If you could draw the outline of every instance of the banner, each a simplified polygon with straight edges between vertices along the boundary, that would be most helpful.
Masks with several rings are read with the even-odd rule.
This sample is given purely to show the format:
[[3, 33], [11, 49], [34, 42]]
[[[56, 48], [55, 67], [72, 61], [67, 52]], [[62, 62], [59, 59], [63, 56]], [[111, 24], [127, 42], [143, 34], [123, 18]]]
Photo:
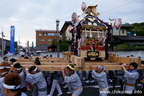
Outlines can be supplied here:
[[34, 42], [32, 40], [32, 48], [34, 48]]
[[14, 53], [15, 49], [14, 36], [15, 38], [15, 26], [11, 26], [11, 27], [10, 31], [11, 29], [10, 34], [10, 53]]

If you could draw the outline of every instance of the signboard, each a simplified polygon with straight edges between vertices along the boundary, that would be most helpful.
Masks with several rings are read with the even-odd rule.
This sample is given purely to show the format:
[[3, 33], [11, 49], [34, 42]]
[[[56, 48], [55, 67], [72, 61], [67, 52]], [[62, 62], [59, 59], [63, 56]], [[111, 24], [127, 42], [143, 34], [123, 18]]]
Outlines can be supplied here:
[[10, 53], [14, 53], [15, 49], [14, 39], [15, 35], [15, 26], [11, 26], [10, 33]]
[[99, 57], [99, 51], [87, 51], [87, 57]]
[[6, 50], [6, 42], [5, 39], [3, 45], [4, 43], [4, 50]]

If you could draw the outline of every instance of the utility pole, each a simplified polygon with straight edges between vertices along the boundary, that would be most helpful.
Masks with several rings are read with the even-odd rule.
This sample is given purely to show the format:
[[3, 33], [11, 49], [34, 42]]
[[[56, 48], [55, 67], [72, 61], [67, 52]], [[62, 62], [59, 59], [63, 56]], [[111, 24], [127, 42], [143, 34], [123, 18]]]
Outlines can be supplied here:
[[27, 41], [27, 51], [29, 55], [29, 41]]
[[2, 58], [4, 54], [4, 47], [3, 38], [4, 34], [3, 36], [3, 30], [2, 33]]
[[5, 37], [3, 33], [2, 27], [1, 26], [2, 34], [1, 32], [2, 36], [2, 43], [1, 41], [2, 45], [1, 43], [2, 47], [1, 52], [2, 52], [2, 56], [4, 56], [4, 42], [3, 37]]
[[59, 36], [58, 33], [59, 35], [58, 29], [59, 31], [59, 22], [60, 22], [57, 18], [56, 23], [56, 40], [57, 52], [57, 57], [59, 57]]
[[18, 47], [18, 51], [20, 51], [20, 35], [19, 38]]

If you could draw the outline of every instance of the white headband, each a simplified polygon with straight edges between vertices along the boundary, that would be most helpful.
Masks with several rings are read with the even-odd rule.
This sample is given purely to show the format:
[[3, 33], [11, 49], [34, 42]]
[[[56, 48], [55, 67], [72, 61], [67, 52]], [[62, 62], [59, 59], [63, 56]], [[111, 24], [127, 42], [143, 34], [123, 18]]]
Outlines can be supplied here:
[[10, 66], [1, 66], [0, 69], [10, 69]]
[[15, 68], [15, 70], [21, 70], [23, 68]]
[[8, 89], [19, 89], [20, 87], [20, 85], [17, 86], [13, 85], [7, 85], [3, 83], [3, 87], [7, 88]]
[[37, 71], [37, 66], [33, 71], [33, 72]]

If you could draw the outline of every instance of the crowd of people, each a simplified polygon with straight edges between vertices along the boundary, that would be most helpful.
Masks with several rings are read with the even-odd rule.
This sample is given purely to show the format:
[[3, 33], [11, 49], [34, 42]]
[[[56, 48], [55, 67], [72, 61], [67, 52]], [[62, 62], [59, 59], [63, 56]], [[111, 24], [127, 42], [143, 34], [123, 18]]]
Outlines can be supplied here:
[[[16, 59], [12, 58], [8, 61], [8, 57], [4, 57], [0, 65], [0, 96], [27, 96], [27, 92], [29, 89], [32, 89], [32, 96], [53, 96], [55, 89], [57, 89], [58, 93], [57, 96], [62, 96], [63, 95], [63, 93], [59, 84], [60, 77], [63, 77], [63, 83], [67, 85], [69, 91], [68, 94], [71, 94], [71, 96], [80, 96], [82, 93], [84, 88], [83, 88], [82, 82], [80, 77], [79, 74], [78, 74], [79, 72], [75, 70], [75, 66], [71, 64], [68, 65], [66, 66], [61, 66], [61, 71], [41, 71], [36, 66], [29, 66], [29, 65], [27, 65], [25, 66], [25, 71], [21, 65], [20, 62], [17, 62]], [[94, 81], [97, 81], [97, 83], [99, 87], [99, 96], [107, 96], [109, 92], [109, 90], [111, 91], [115, 90], [116, 81], [118, 80], [120, 81], [121, 91], [125, 91], [125, 93], [124, 93], [126, 96], [132, 96], [133, 95], [135, 96], [133, 93], [137, 84], [137, 82], [140, 82], [142, 85], [144, 85], [144, 70], [137, 70], [138, 64], [134, 62], [133, 62], [129, 64], [129, 70], [126, 69], [126, 64], [121, 64], [123, 70], [111, 71], [108, 75], [108, 72], [105, 71], [105, 69], [103, 65], [100, 65], [96, 68], [94, 66], [91, 65], [89, 67], [90, 69], [88, 80], [91, 81], [93, 80], [92, 84]], [[111, 90], [109, 89], [109, 82], [108, 82], [108, 79], [112, 75], [112, 81], [113, 88]], [[40, 61], [39, 58], [36, 58], [34, 62], [36, 65], [40, 65]], [[47, 90], [49, 90], [48, 87], [51, 82], [51, 89], [50, 89], [50, 93], [48, 94]], [[86, 83], [90, 83], [90, 82], [86, 82]], [[144, 86], [143, 86], [143, 90], [144, 90]], [[94, 93], [94, 94], [97, 94], [97, 93]], [[11, 66], [13, 66], [12, 68]], [[85, 74], [84, 77], [85, 77]]]

